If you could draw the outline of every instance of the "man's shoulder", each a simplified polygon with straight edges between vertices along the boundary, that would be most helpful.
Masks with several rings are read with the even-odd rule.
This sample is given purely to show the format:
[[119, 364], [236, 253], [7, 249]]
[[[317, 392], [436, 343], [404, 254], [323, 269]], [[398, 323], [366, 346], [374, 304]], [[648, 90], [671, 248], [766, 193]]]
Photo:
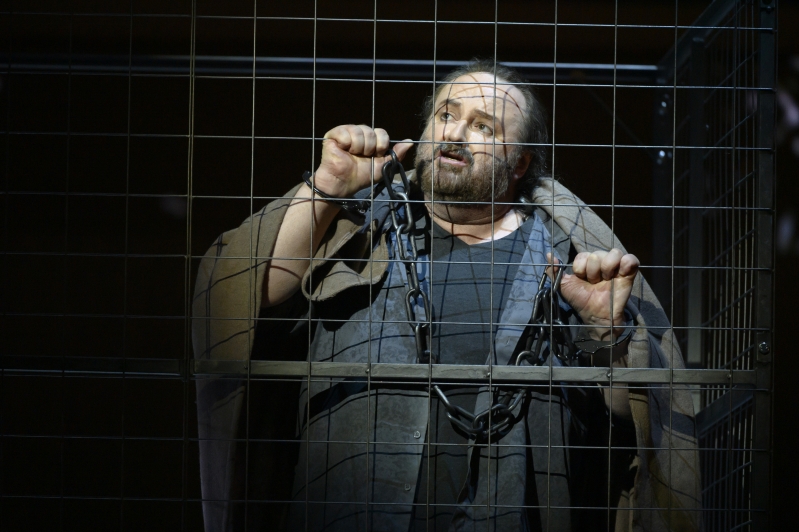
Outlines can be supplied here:
[[530, 231], [535, 231], [535, 225], [538, 224], [544, 230], [539, 232], [542, 238], [546, 239], [545, 245], [553, 247], [557, 255], [562, 261], [569, 262], [578, 254], [569, 236], [558, 223], [556, 223], [552, 216], [539, 205], [535, 205], [528, 219], [524, 224], [530, 224]]

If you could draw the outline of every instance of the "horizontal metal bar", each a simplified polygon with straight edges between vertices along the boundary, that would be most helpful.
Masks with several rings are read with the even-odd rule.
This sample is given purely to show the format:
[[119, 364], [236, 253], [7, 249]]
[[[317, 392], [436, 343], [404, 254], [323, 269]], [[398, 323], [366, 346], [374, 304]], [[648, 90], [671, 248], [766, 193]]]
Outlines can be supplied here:
[[[226, 56], [197, 55], [194, 64], [195, 75], [287, 76], [364, 78], [369, 79], [433, 80], [435, 76], [439, 79], [455, 68], [464, 65], [464, 61], [401, 59], [283, 57]], [[142, 55], [40, 54], [0, 54], [0, 65], [8, 65], [11, 70], [19, 69], [50, 72], [65, 71], [87, 73], [179, 74], [189, 75], [191, 65], [191, 55]], [[504, 62], [530, 80], [552, 81], [555, 72], [558, 80], [570, 80], [577, 71], [582, 81], [613, 80], [615, 72], [617, 82], [653, 82], [658, 69], [656, 65], [534, 62]]]
[[[576, 142], [533, 143], [513, 142], [503, 143], [497, 142], [495, 146], [542, 146], [558, 148], [585, 148], [647, 150], [658, 149], [664, 153], [657, 156], [665, 156], [666, 152], [680, 151], [729, 152], [731, 148], [727, 146], [717, 146], [711, 145], [705, 146], [664, 144], [660, 145], [632, 144], [574, 143]], [[0, 129], [0, 135], [18, 136], [25, 137], [29, 136], [62, 137], [70, 136], [76, 137], [159, 138], [188, 138], [188, 134], [103, 132], [99, 130], [82, 132], [78, 131], [56, 130], [43, 131], [4, 129]], [[225, 135], [195, 134], [194, 139], [220, 140], [259, 141], [323, 141], [324, 137], [300, 136]], [[771, 153], [771, 148], [739, 145], [734, 148], [739, 154], [746, 153]], [[451, 203], [488, 204], [492, 202], [476, 202], [455, 201]], [[471, 144], [492, 146], [492, 143], [476, 142]], [[408, 144], [423, 144], [424, 141], [412, 141]], [[735, 87], [732, 91], [749, 90]], [[55, 194], [46, 191], [41, 194]], [[58, 194], [67, 195], [65, 191]], [[177, 197], [181, 194], [171, 194]]]
[[[487, 382], [489, 376], [494, 383], [547, 383], [551, 380], [555, 382], [596, 383], [608, 383], [611, 377], [608, 368], [594, 367], [502, 366], [444, 364], [431, 365], [413, 364], [266, 361], [193, 360], [189, 376], [201, 378], [219, 376], [261, 378], [289, 378], [296, 377], [327, 378], [366, 378], [418, 382], [433, 381]], [[118, 358], [7, 356], [0, 358], [3, 375], [76, 375], [164, 377], [185, 378], [186, 372], [182, 360]], [[613, 383], [652, 384], [754, 384], [755, 372], [746, 370], [682, 369], [617, 368], [612, 371]]]
[[[211, 14], [171, 13], [156, 12], [150, 13], [109, 12], [100, 11], [84, 12], [49, 10], [18, 10], [0, 10], [0, 15], [47, 17], [68, 17], [78, 19], [101, 18], [166, 19], [192, 19], [210, 21], [248, 21], [309, 22], [348, 22], [368, 24], [404, 24], [490, 26], [518, 26], [534, 28], [583, 28], [660, 29], [681, 30], [694, 28], [698, 25], [651, 24], [579, 22], [556, 22], [507, 20], [480, 20], [415, 18], [411, 19], [396, 18], [350, 17], [295, 16], [285, 15], [264, 16]], [[741, 29], [756, 31], [760, 27], [752, 26], [742, 26]]]
[[[430, 366], [417, 364], [353, 363], [323, 362], [309, 362], [281, 361], [239, 361], [197, 360], [192, 362], [191, 376], [223, 376], [280, 377], [345, 378], [370, 376], [375, 379], [395, 379], [408, 381], [447, 380], [480, 382], [489, 378], [498, 383], [525, 382], [549, 382], [551, 368], [544, 366], [499, 366], [443, 364]], [[0, 359], [0, 367], [5, 374], [76, 374], [184, 377], [185, 372], [182, 360], [65, 357], [5, 356]], [[619, 383], [650, 383], [701, 384], [754, 383], [754, 372], [742, 370], [719, 370], [675, 369], [672, 377], [668, 369], [620, 368], [613, 370], [613, 381]], [[588, 367], [552, 367], [552, 380], [574, 382], [608, 382], [608, 368]]]
[[185, 373], [185, 365], [183, 360], [173, 359], [106, 358], [94, 357], [23, 356], [6, 356], [0, 357], [0, 369], [5, 374], [21, 374], [32, 375], [43, 374], [52, 375], [56, 374], [110, 376], [123, 375], [153, 377], [182, 377]]

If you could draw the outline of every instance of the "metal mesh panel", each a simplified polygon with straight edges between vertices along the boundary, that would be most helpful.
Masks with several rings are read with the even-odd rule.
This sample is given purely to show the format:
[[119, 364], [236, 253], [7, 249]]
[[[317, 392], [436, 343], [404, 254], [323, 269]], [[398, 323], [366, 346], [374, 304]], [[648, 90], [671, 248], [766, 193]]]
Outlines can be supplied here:
[[[773, 70], [763, 68], [762, 62], [774, 49], [753, 29], [762, 24], [770, 12], [755, 2], [730, 3], [727, 10], [705, 12], [705, 20], [715, 17], [719, 29], [696, 30], [685, 39], [690, 53], [683, 58], [667, 57], [673, 64], [660, 63], [669, 73], [670, 81], [685, 90], [663, 93], [662, 106], [674, 110], [674, 214], [674, 264], [688, 267], [674, 269], [672, 311], [678, 337], [690, 367], [735, 370], [763, 370], [769, 348], [757, 326], [757, 315], [770, 315], [770, 308], [757, 298], [758, 269], [769, 263], [770, 235], [759, 231], [758, 210], [769, 200], [771, 175], [763, 175], [762, 158], [771, 148], [769, 135], [763, 136], [762, 126], [773, 123], [768, 97], [774, 86]], [[765, 440], [754, 437], [756, 427], [765, 430], [754, 406], [756, 395], [734, 386], [706, 386], [696, 393], [702, 465], [703, 501], [706, 511], [706, 530], [750, 530], [765, 508], [755, 495], [752, 472]]]
[[[0, 362], [0, 530], [104, 529], [123, 530], [279, 529], [293, 512], [310, 520], [298, 529], [316, 529], [313, 519], [350, 507], [363, 530], [381, 529], [379, 519], [403, 506], [385, 493], [422, 493], [410, 504], [417, 530], [443, 529], [458, 509], [435, 478], [453, 454], [465, 462], [471, 451], [537, 458], [525, 482], [531, 496], [512, 502], [497, 497], [467, 507], [493, 517], [523, 511], [554, 531], [568, 516], [576, 529], [605, 530], [638, 511], [675, 530], [686, 525], [671, 497], [631, 511], [614, 479], [633, 480], [636, 456], [664, 465], [658, 481], [669, 487], [693, 441], [636, 445], [635, 429], [608, 414], [604, 403], [589, 417], [592, 437], [575, 444], [553, 438], [556, 431], [590, 431], [564, 415], [562, 396], [605, 393], [628, 386], [653, 404], [656, 393], [669, 412], [658, 420], [662, 433], [692, 433], [691, 409], [674, 398], [687, 388], [694, 394], [702, 491], [704, 530], [768, 529], [769, 482], [772, 170], [774, 9], [771, 1], [703, 1], [641, 6], [615, 1], [565, 6], [564, 2], [418, 2], [410, 6], [380, 2], [294, 3], [123, 2], [101, 6], [81, 0], [65, 5], [41, 0], [0, 4], [0, 167], [3, 171]], [[367, 356], [348, 361], [344, 348], [317, 362], [305, 358], [323, 321], [334, 330], [353, 321], [318, 306], [310, 313], [213, 315], [212, 322], [245, 324], [245, 330], [223, 341], [246, 337], [247, 356], [223, 360], [194, 354], [192, 305], [204, 251], [221, 256], [225, 246], [217, 236], [276, 199], [318, 163], [323, 132], [338, 123], [362, 123], [390, 130], [392, 143], [416, 133], [418, 105], [438, 87], [437, 80], [475, 54], [505, 62], [526, 77], [549, 112], [547, 153], [553, 173], [580, 196], [643, 261], [642, 269], [666, 310], [688, 367], [683, 370], [673, 350], [661, 367], [577, 367], [444, 363], [387, 363], [377, 358], [380, 328], [408, 327], [404, 316], [365, 315]], [[476, 444], [428, 435], [450, 424], [431, 389], [436, 383], [460, 397], [470, 391], [525, 388], [542, 413], [525, 441]], [[423, 397], [429, 422], [404, 421], [401, 436], [383, 431], [408, 410], [398, 406], [381, 426], [375, 413], [397, 397]], [[347, 490], [332, 484], [312, 493], [316, 463], [342, 468], [344, 455], [354, 463]], [[335, 409], [352, 408], [358, 431], [310, 430], [331, 402]], [[382, 491], [372, 486], [383, 457], [419, 454], [419, 470], [396, 469]], [[563, 471], [574, 458], [597, 490], [581, 494], [583, 506], [558, 496], [586, 488]], [[241, 406], [226, 431], [209, 431], [203, 411]], [[353, 306], [378, 299], [381, 289], [366, 285], [335, 303]], [[212, 445], [219, 454], [237, 455], [235, 471], [207, 470]], [[490, 493], [500, 481], [499, 459], [478, 467]], [[490, 312], [477, 321], [450, 320], [464, 328], [493, 330], [499, 318]], [[492, 242], [488, 259], [470, 262], [488, 268], [491, 287], [500, 268]], [[252, 246], [223, 261], [275, 259]], [[245, 267], [249, 290], [242, 300], [254, 307], [257, 276]], [[208, 490], [209, 477], [233, 487], [227, 492]], [[364, 486], [371, 488], [355, 501], [342, 498]], [[368, 260], [364, 272], [382, 267], [381, 260]], [[488, 306], [503, 294], [491, 288]], [[350, 404], [348, 392], [368, 399]]]
[[[757, 51], [751, 29], [736, 29], [753, 27], [754, 5], [744, 4], [731, 12], [720, 25], [724, 27], [693, 43], [691, 60], [678, 75], [677, 84], [687, 87], [677, 107], [675, 144], [691, 148], [678, 149], [675, 164], [675, 205], [689, 207], [677, 210], [675, 222], [675, 263], [690, 265], [675, 274], [675, 321], [694, 327], [702, 327], [679, 332], [683, 349], [695, 348], [688, 338], [701, 336], [702, 367], [752, 369], [754, 352], [752, 330], [753, 271], [757, 264], [755, 254], [755, 190], [757, 134]], [[717, 396], [705, 397], [705, 405], [713, 401]]]
[[703, 499], [707, 510], [705, 514], [705, 525], [708, 530], [750, 530], [752, 522], [751, 513], [752, 505], [751, 498], [752, 488], [751, 470], [753, 463], [753, 425], [754, 413], [751, 393], [733, 393], [727, 412], [722, 412], [719, 419], [714, 423], [706, 423], [700, 434], [700, 440], [706, 449], [702, 456]]

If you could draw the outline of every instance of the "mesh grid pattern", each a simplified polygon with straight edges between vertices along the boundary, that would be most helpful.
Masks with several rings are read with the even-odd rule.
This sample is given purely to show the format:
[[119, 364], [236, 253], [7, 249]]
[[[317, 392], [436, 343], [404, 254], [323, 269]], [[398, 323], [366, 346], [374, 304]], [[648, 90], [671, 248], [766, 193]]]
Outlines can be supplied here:
[[[427, 384], [506, 387], [514, 378], [502, 368], [376, 364], [372, 361], [326, 366], [271, 355], [248, 361], [195, 360], [192, 351], [192, 299], [202, 255], [215, 238], [280, 196], [319, 161], [323, 131], [339, 123], [364, 123], [388, 129], [393, 142], [417, 134], [420, 104], [444, 74], [475, 54], [495, 58], [517, 68], [534, 86], [549, 115], [551, 171], [590, 205], [641, 260], [673, 326], [688, 369], [641, 372], [586, 368], [531, 368], [526, 379], [550, 393], [559, 381], [578, 391], [625, 384], [691, 391], [696, 399], [704, 530], [766, 530], [768, 499], [754, 487], [768, 477], [770, 369], [757, 349], [770, 325], [771, 286], [761, 280], [771, 272], [771, 241], [762, 237], [763, 220], [773, 209], [763, 190], [774, 178], [761, 161], [774, 142], [762, 133], [774, 125], [767, 103], [776, 83], [762, 35], [773, 35], [772, 9], [750, 1], [718, 1], [684, 8], [667, 3], [647, 10], [612, 1], [581, 10], [551, 1], [531, 8], [518, 2], [470, 3], [463, 11], [446, 2], [422, 3], [411, 11], [388, 5], [278, 5], [261, 1], [227, 5], [122, 2], [98, 10], [87, 1], [65, 7], [42, 1], [27, 5], [0, 3], [0, 160], [3, 176], [2, 300], [0, 402], [0, 529], [21, 530], [86, 528], [88, 522], [110, 530], [202, 530], [203, 524], [196, 383], [216, 379], [247, 383], [241, 424], [233, 444], [245, 461], [232, 506], [240, 529], [285, 519], [290, 502], [298, 444], [311, 437], [295, 430], [298, 414], [287, 399], [347, 378], [363, 379], [370, 394], [394, 387], [426, 394]], [[586, 518], [610, 527], [618, 511], [610, 497], [612, 457], [625, 450], [609, 420], [604, 438], [591, 449], [607, 480], [606, 492]], [[256, 349], [278, 352], [309, 345], [315, 318], [308, 317], [305, 332], [288, 340], [256, 338]], [[363, 482], [376, 455], [401, 442], [377, 440], [365, 430]], [[260, 320], [288, 330], [302, 319], [262, 316]], [[436, 458], [451, 444], [422, 442], [418, 448]], [[562, 509], [545, 500], [530, 505], [553, 517]], [[369, 498], [368, 512], [388, 511], [378, 498]], [[427, 516], [447, 510], [427, 498]], [[262, 461], [265, 454], [286, 457], [285, 464]], [[485, 506], [512, 509], [501, 500]], [[527, 448], [553, 450], [551, 442]], [[454, 47], [467, 34], [473, 42]], [[654, 43], [635, 50], [649, 36]]]

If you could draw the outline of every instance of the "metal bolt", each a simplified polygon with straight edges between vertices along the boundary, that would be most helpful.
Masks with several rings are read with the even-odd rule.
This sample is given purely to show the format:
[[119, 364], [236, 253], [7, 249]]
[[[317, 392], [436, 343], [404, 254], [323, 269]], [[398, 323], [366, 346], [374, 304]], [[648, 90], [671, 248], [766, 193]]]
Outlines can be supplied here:
[[768, 343], [764, 341], [759, 344], [758, 349], [761, 354], [766, 355], [770, 353], [770, 347]]
[[611, 371], [609, 370], [606, 375], [609, 378], [611, 378]]
[[418, 439], [422, 436], [421, 435], [420, 431], [416, 430], [413, 435], [414, 437], [414, 438]]
[[404, 487], [405, 491], [410, 491], [411, 487], [410, 484], [405, 484]]

